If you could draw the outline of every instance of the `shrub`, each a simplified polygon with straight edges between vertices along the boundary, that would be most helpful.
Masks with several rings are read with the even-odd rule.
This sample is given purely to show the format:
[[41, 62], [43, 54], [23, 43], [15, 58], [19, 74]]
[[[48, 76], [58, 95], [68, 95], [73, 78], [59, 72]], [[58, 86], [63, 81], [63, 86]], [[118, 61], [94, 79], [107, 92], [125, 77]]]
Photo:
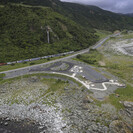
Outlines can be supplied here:
[[14, 63], [10, 65], [12, 66], [16, 65], [14, 64]]
[[27, 64], [27, 62], [23, 62], [23, 64]]
[[34, 65], [36, 63], [31, 62], [30, 65]]
[[0, 75], [0, 81], [4, 79], [3, 78], [5, 77], [5, 74], [3, 73], [1, 74]]
[[75, 57], [79, 59], [81, 58], [81, 55], [79, 54]]
[[62, 81], [63, 80], [59, 79], [55, 82], [57, 83], [61, 83]]

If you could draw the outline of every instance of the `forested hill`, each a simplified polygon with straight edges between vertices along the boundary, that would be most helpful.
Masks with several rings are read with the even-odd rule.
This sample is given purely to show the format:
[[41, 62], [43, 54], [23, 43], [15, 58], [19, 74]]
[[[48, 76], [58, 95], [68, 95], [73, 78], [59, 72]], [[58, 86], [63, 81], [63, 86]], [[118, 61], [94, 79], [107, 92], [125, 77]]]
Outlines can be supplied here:
[[[14, 4], [8, 4], [10, 5], [0, 6], [0, 62], [14, 61], [17, 60], [25, 59], [47, 55], [59, 53], [69, 51], [74, 51], [86, 48], [92, 45], [96, 42], [98, 38], [94, 33], [94, 32], [83, 28], [83, 27], [71, 20], [56, 12], [51, 8], [47, 7], [36, 7]], [[50, 35], [50, 42], [48, 45], [47, 34], [47, 28], [49, 29]]]
[[[78, 23], [85, 27], [89, 27], [98, 29], [114, 31], [114, 30], [129, 29], [133, 29], [133, 18], [126, 16], [118, 14], [103, 10], [98, 7], [94, 6], [87, 6], [73, 3], [61, 2], [58, 0], [7, 0], [5, 4], [13, 2], [17, 3], [21, 3], [29, 5], [40, 6], [44, 6], [51, 7], [55, 11], [59, 13], [68, 17], [77, 23]], [[1, 0], [1, 3], [5, 3], [5, 0]]]
[[[0, 0], [0, 62], [4, 62], [24, 59], [42, 56], [46, 55], [59, 53], [69, 51], [74, 51], [83, 49], [87, 48], [91, 45], [95, 44], [98, 38], [95, 34], [94, 28], [108, 30], [112, 31], [117, 30], [128, 29], [133, 30], [133, 18], [105, 11], [97, 7], [93, 6], [87, 6], [71, 3], [60, 2], [59, 0]], [[49, 29], [50, 35], [50, 43], [48, 43], [47, 36], [47, 29]]]

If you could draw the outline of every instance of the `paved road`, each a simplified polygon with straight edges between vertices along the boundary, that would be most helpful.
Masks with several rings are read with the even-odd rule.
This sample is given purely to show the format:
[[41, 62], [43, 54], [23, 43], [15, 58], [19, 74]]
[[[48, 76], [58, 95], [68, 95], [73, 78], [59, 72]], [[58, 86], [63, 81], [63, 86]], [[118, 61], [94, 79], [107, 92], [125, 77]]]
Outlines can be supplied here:
[[111, 37], [115, 37], [121, 34], [119, 33], [111, 35], [110, 35], [105, 38], [104, 39], [99, 41], [96, 45], [91, 48], [93, 49], [97, 49], [98, 48]]
[[[44, 63], [31, 66], [29, 66], [21, 68], [11, 70], [0, 72], [0, 74], [3, 73], [5, 73], [8, 77], [8, 74], [11, 75], [9, 74], [13, 72], [14, 74], [14, 76], [12, 77], [14, 77], [26, 74], [31, 70], [29, 69], [34, 69], [40, 66], [40, 67], [46, 65], [57, 62], [66, 60], [67, 59], [73, 58], [77, 56], [79, 54], [83, 54], [87, 52], [89, 52], [90, 48], [89, 48], [76, 52], [72, 55], [62, 58], [51, 61]], [[110, 39], [108, 38], [112, 36], [116, 36], [119, 34], [114, 34], [116, 35], [112, 35], [107, 37], [101, 41], [96, 44], [93, 49], [95, 49], [100, 46], [108, 39]], [[11, 78], [10, 76], [9, 78]]]
[[39, 66], [47, 65], [53, 63], [65, 60], [66, 59], [74, 58], [75, 57], [79, 54], [83, 54], [84, 53], [89, 52], [89, 47], [88, 49], [82, 50], [78, 52], [75, 52], [75, 54], [62, 58], [54, 60], [44, 63], [31, 66], [20, 68], [6, 71], [0, 72], [1, 75], [1, 73], [5, 73], [5, 74], [9, 72], [12, 72], [20, 70], [24, 70], [27, 69], [25, 70], [35, 68]]
[[96, 49], [100, 47], [104, 42], [110, 38], [110, 36], [107, 37], [94, 46], [93, 49]]
[[[98, 72], [94, 70], [87, 64], [86, 65], [84, 64], [78, 63], [80, 62], [72, 61], [74, 62], [68, 61], [60, 61], [62, 62], [57, 62], [52, 65], [51, 65], [47, 67], [42, 68], [44, 67], [39, 67], [35, 69], [31, 69], [30, 72], [42, 72], [40, 71], [44, 72], [42, 71], [49, 72], [56, 72], [68, 74], [72, 75], [74, 73], [70, 70], [75, 66], [81, 67], [82, 72], [76, 71], [78, 72], [76, 72], [78, 76], [81, 76], [86, 78], [84, 79], [91, 81], [91, 82], [100, 83], [110, 81]], [[64, 63], [68, 65], [68, 67], [64, 70], [60, 70], [62, 69], [57, 70], [51, 69], [57, 67], [61, 67], [62, 63], [63, 65]]]

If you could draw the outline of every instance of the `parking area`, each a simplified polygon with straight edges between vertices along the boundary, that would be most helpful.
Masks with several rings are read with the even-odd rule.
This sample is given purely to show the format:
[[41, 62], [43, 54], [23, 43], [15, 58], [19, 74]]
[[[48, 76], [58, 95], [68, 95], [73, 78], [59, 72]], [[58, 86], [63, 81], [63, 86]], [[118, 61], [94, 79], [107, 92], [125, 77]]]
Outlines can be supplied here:
[[75, 73], [75, 76], [85, 78], [83, 79], [88, 80], [92, 82], [99, 83], [106, 82], [109, 80], [101, 74], [96, 71], [89, 66], [90, 65], [86, 65], [78, 64], [73, 62], [73, 63], [71, 62], [63, 61], [61, 62], [57, 62], [46, 68], [47, 67], [42, 68], [44, 67], [41, 67], [30, 69], [30, 72], [42, 71], [53, 72], [58, 72], [73, 75], [71, 74]]
[[108, 79], [103, 75], [99, 72], [95, 71], [93, 67], [86, 64], [80, 62], [67, 60], [68, 61], [60, 61], [55, 63], [47, 64], [48, 65], [33, 66], [29, 68], [25, 69], [19, 69], [15, 71], [11, 71], [6, 73], [6, 77], [4, 78], [11, 78], [27, 74], [42, 73], [48, 73], [62, 75], [75, 79], [76, 81], [80, 83], [88, 89], [92, 91], [93, 92], [92, 96], [99, 100], [103, 100], [104, 98], [110, 94], [112, 94], [118, 87], [118, 82], [113, 82]]

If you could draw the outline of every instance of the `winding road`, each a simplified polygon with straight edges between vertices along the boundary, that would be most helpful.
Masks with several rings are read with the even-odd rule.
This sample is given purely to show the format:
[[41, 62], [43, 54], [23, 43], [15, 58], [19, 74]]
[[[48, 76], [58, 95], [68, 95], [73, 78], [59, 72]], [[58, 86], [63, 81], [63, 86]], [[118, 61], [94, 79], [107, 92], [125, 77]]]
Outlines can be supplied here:
[[[19, 70], [29, 69], [34, 68], [38, 66], [48, 65], [49, 64], [61, 61], [64, 61], [62, 60], [73, 58], [80, 54], [83, 54], [89, 52], [90, 48], [89, 48], [76, 52], [73, 54], [69, 56], [62, 58], [54, 60], [44, 63], [31, 66], [29, 66], [21, 68], [11, 70], [5, 71], [0, 72], [0, 74], [5, 73], [5, 74], [9, 72], [13, 72]], [[101, 40], [97, 43], [96, 44], [96, 45], [91, 48], [95, 49], [99, 47], [106, 41], [111, 37], [113, 36], [117, 36], [121, 33], [117, 34], [115, 34], [107, 36], [107, 37], [102, 40]]]
[[[36, 69], [34, 68], [40, 67], [46, 65], [50, 65], [48, 64], [55, 63], [61, 61], [63, 61], [67, 59], [73, 58], [80, 54], [83, 54], [89, 52], [90, 48], [89, 48], [76, 52], [73, 54], [66, 57], [54, 60], [44, 63], [31, 66], [29, 66], [21, 68], [11, 70], [5, 71], [0, 72], [1, 75], [2, 73], [6, 74], [6, 78], [9, 79], [7, 78], [11, 78], [27, 74], [29, 74], [31, 69]], [[113, 36], [114, 37], [119, 35], [120, 33], [116, 34], [115, 34], [107, 36], [107, 37], [100, 41], [94, 46], [91, 48], [95, 49], [99, 47], [106, 41], [111, 37]], [[88, 89], [90, 89], [90, 85], [88, 85], [74, 76], [68, 75], [69, 74], [57, 73], [60, 74], [76, 79], [75, 80], [79, 82], [83, 85]], [[107, 90], [107, 86], [106, 88], [105, 83], [101, 84], [103, 85], [104, 89], [93, 88], [93, 89], [98, 90]]]

